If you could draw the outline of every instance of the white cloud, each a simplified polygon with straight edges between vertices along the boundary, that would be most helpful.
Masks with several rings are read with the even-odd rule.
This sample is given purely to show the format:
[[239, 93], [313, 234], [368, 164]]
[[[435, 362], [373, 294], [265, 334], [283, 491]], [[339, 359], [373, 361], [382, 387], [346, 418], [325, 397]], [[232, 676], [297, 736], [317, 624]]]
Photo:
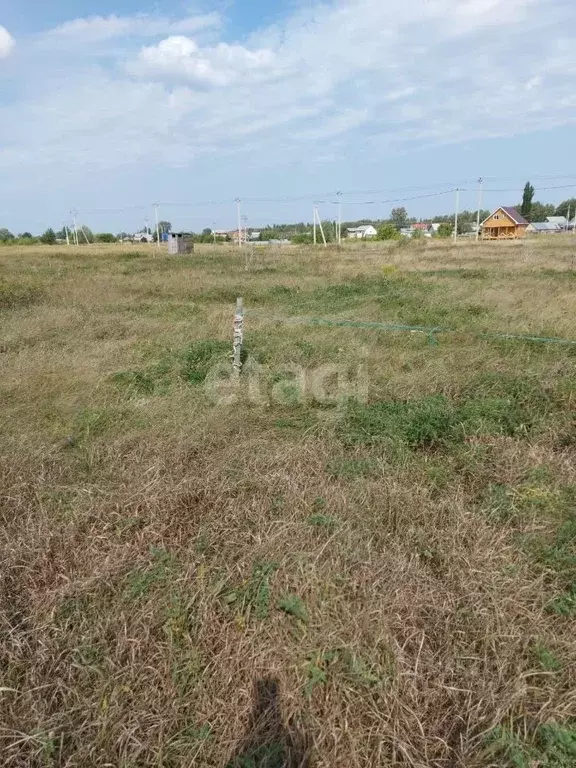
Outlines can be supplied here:
[[240, 45], [232, 45], [221, 43], [214, 47], [201, 49], [192, 38], [181, 36], [171, 36], [154, 46], [145, 47], [141, 50], [137, 59], [128, 65], [128, 71], [139, 76], [165, 79], [169, 81], [189, 80], [193, 82], [215, 86], [227, 86], [247, 75], [251, 77], [270, 71], [274, 58], [272, 51], [266, 49], [250, 50]]
[[210, 28], [218, 27], [221, 23], [221, 15], [214, 12], [207, 14], [192, 16], [177, 20], [172, 20], [165, 17], [142, 14], [123, 17], [114, 15], [106, 16], [96, 16], [74, 19], [48, 31], [45, 36], [46, 40], [60, 43], [70, 41], [79, 44], [87, 44], [119, 38], [135, 37], [139, 38], [154, 37], [165, 35], [195, 33]]
[[0, 25], [0, 59], [8, 57], [12, 52], [15, 46], [15, 41], [6, 28]]
[[[19, 169], [23, 163], [36, 167], [115, 168], [137, 162], [180, 165], [210, 153], [219, 158], [225, 153], [251, 153], [264, 165], [272, 168], [305, 154], [337, 158], [395, 151], [399, 146], [423, 147], [550, 128], [575, 122], [576, 23], [562, 23], [573, 11], [573, 0], [379, 0], [332, 0], [307, 7], [273, 28], [255, 30], [249, 39], [205, 43], [197, 31], [219, 24], [212, 14], [172, 21], [148, 16], [77, 19], [45, 34], [28, 65], [22, 84], [35, 95], [0, 111], [0, 167]], [[54, 40], [87, 44], [115, 40], [115, 59], [104, 68], [96, 56], [87, 62], [75, 49], [68, 48], [69, 62], [53, 65]]]

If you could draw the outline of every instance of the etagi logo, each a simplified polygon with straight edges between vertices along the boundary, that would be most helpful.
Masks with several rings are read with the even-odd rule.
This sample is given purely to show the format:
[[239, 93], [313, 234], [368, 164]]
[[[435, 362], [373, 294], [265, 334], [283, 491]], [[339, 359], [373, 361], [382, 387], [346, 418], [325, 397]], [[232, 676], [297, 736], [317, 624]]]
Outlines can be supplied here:
[[337, 404], [348, 399], [353, 399], [363, 402], [367, 402], [369, 387], [368, 376], [365, 364], [361, 363], [355, 366], [343, 364], [324, 364], [313, 368], [309, 368], [296, 364], [289, 364], [277, 367], [262, 365], [249, 356], [242, 368], [241, 375], [231, 369], [229, 364], [224, 363], [214, 366], [207, 375], [204, 384], [206, 394], [216, 405], [230, 405], [243, 402], [264, 406], [272, 404], [287, 405], [297, 405], [306, 403]]

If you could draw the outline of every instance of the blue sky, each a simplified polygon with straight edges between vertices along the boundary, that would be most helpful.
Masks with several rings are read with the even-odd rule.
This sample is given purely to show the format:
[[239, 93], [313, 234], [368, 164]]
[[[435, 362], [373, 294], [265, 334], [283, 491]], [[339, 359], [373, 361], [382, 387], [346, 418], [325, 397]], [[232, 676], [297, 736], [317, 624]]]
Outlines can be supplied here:
[[319, 198], [323, 217], [333, 217], [335, 193], [341, 189], [345, 218], [387, 216], [395, 198], [421, 197], [404, 203], [413, 216], [453, 211], [455, 195], [423, 196], [460, 186], [462, 207], [476, 206], [475, 178], [486, 177], [486, 207], [517, 202], [525, 179], [533, 179], [539, 199], [556, 201], [576, 194], [576, 4], [571, 0], [347, 0], [181, 2], [129, 0], [87, 0], [47, 3], [43, 0], [0, 0], [0, 226], [36, 232], [69, 220], [72, 207], [81, 211], [81, 220], [96, 230], [133, 230], [153, 216], [152, 202], [160, 202], [160, 214], [179, 228], [232, 227], [235, 222], [235, 197], [241, 197], [250, 225], [311, 218], [313, 201]]

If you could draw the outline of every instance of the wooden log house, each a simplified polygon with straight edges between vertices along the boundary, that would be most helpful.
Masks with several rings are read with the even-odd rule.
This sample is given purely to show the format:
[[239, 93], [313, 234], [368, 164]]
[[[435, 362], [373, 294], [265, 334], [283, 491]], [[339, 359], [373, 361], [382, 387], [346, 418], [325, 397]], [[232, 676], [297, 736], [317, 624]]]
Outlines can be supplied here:
[[509, 207], [500, 207], [485, 220], [482, 224], [482, 239], [514, 239], [523, 238], [529, 223], [515, 208]]

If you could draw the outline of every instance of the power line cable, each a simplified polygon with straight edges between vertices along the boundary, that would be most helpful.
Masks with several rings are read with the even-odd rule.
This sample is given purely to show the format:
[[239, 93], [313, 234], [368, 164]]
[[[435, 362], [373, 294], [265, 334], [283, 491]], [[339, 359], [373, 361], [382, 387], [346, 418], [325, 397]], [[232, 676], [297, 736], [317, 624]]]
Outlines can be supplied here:
[[[459, 184], [469, 184], [472, 180], [468, 179], [460, 182], [442, 182], [426, 185], [419, 185], [366, 191], [354, 190], [342, 191], [341, 196], [345, 197], [355, 195], [376, 195], [394, 191], [403, 191], [423, 189], [432, 189], [451, 185], [448, 189], [422, 194], [387, 198], [382, 200], [368, 200], [360, 201], [346, 200], [346, 205], [380, 205], [438, 197], [453, 193], [457, 188], [461, 192], [467, 193], [476, 192], [477, 188], [471, 189]], [[301, 195], [276, 197], [241, 197], [244, 204], [279, 204], [315, 200], [320, 204], [338, 205], [340, 201], [327, 199], [334, 193], [328, 192]], [[220, 200], [180, 202], [174, 201], [165, 201], [157, 203], [158, 207], [169, 208], [195, 208], [234, 204], [237, 198]], [[151, 208], [153, 204], [135, 204], [116, 208], [94, 208], [78, 209], [78, 214], [87, 215], [110, 214], [147, 210]], [[576, 188], [576, 183], [537, 187], [536, 191], [541, 192]], [[485, 193], [521, 193], [520, 186], [511, 188], [484, 188]], [[566, 179], [576, 179], [576, 174], [534, 176], [530, 178], [555, 180]], [[511, 179], [515, 177], [483, 177], [487, 180], [493, 181]]]

